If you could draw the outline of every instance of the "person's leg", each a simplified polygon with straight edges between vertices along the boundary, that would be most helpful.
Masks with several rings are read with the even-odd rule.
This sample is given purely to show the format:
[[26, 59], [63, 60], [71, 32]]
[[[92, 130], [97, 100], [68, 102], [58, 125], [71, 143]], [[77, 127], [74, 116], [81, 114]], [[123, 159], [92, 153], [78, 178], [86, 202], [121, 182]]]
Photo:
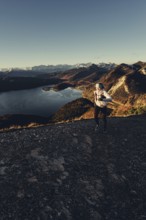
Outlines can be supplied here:
[[94, 118], [97, 126], [99, 126], [99, 120], [98, 116], [100, 111], [100, 107], [96, 106], [95, 105], [94, 112]]
[[101, 108], [103, 109], [101, 110], [103, 114], [103, 128], [105, 132], [107, 129], [107, 107], [103, 107], [105, 108]]

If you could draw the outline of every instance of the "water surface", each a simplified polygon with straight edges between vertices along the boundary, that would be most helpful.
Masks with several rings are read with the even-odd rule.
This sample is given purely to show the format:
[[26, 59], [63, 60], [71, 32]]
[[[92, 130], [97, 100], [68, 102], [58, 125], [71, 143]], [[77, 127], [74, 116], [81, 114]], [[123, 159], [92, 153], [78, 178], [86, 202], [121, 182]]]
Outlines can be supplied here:
[[56, 111], [61, 107], [67, 103], [82, 97], [82, 93], [80, 90], [69, 88], [59, 91], [53, 91], [55, 90], [44, 91], [41, 87], [38, 88], [26, 90], [12, 91], [1, 93], [0, 94], [0, 115], [13, 114], [23, 114], [34, 115], [45, 116], [49, 116]]

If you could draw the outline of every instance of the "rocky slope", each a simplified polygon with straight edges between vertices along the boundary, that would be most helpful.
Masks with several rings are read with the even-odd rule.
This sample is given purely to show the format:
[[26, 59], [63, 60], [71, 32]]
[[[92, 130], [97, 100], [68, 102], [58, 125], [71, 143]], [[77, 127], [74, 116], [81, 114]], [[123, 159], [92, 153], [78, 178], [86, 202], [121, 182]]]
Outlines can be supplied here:
[[85, 68], [85, 67], [77, 69], [73, 69], [68, 71], [66, 71], [60, 74], [59, 75], [60, 78], [63, 79], [70, 81], [72, 83], [76, 83], [76, 85], [79, 85], [83, 83], [84, 84], [88, 83], [88, 84], [99, 79], [101, 76], [108, 72], [108, 70], [106, 68], [100, 67], [97, 65], [94, 64], [90, 66], [91, 67]]
[[[142, 114], [146, 112], [146, 102], [145, 104], [146, 96], [146, 75], [145, 70], [146, 64], [141, 62], [139, 62], [133, 65], [122, 64], [118, 66], [114, 69], [108, 73], [103, 75], [97, 82], [99, 81], [103, 83], [104, 84], [106, 89], [112, 97], [114, 101], [108, 106], [113, 109], [112, 114], [113, 115], [121, 116], [135, 114]], [[95, 88], [95, 82], [94, 85], [92, 84], [87, 87], [84, 91], [84, 97], [88, 98], [93, 101], [93, 91]]]
[[95, 125], [93, 120], [85, 120], [77, 122], [42, 127], [30, 129], [25, 129], [4, 133], [0, 133], [0, 196], [0, 218], [3, 220], [27, 220], [87, 220], [142, 220], [146, 219], [146, 163], [145, 159], [146, 153], [145, 143], [146, 139], [146, 117], [131, 117], [129, 118], [109, 118], [108, 123], [108, 134], [99, 133], [97, 134], [94, 130]]
[[91, 112], [92, 110], [92, 116], [93, 118], [94, 106], [94, 105], [90, 100], [82, 98], [80, 98], [78, 99], [73, 101], [69, 103], [68, 103], [61, 108], [54, 114], [50, 117], [50, 123], [63, 122], [78, 120], [88, 118], [88, 112]]

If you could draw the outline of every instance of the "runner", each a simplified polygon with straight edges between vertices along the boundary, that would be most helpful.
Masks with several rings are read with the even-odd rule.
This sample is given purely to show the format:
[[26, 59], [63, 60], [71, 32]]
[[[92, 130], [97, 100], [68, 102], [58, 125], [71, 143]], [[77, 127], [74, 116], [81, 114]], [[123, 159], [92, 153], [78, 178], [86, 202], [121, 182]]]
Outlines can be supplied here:
[[112, 100], [111, 96], [105, 91], [104, 86], [102, 83], [98, 83], [95, 85], [96, 89], [94, 92], [95, 108], [94, 112], [94, 116], [96, 124], [95, 130], [98, 131], [99, 131], [99, 118], [98, 118], [100, 111], [103, 115], [103, 123], [104, 123], [103, 127], [103, 131], [106, 132], [107, 128], [107, 106], [108, 102], [111, 102]]

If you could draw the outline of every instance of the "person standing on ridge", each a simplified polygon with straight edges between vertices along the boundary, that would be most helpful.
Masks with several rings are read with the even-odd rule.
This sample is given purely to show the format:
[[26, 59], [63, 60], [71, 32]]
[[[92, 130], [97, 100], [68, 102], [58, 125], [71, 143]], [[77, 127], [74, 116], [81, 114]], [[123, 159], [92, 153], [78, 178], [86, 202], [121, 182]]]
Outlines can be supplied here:
[[107, 106], [108, 102], [111, 102], [112, 100], [111, 96], [105, 91], [104, 86], [102, 83], [98, 83], [95, 85], [96, 89], [94, 92], [95, 107], [94, 112], [94, 118], [96, 123], [96, 127], [95, 130], [99, 130], [99, 118], [98, 118], [100, 111], [103, 115], [103, 124], [104, 122], [103, 131], [105, 132], [107, 128]]

